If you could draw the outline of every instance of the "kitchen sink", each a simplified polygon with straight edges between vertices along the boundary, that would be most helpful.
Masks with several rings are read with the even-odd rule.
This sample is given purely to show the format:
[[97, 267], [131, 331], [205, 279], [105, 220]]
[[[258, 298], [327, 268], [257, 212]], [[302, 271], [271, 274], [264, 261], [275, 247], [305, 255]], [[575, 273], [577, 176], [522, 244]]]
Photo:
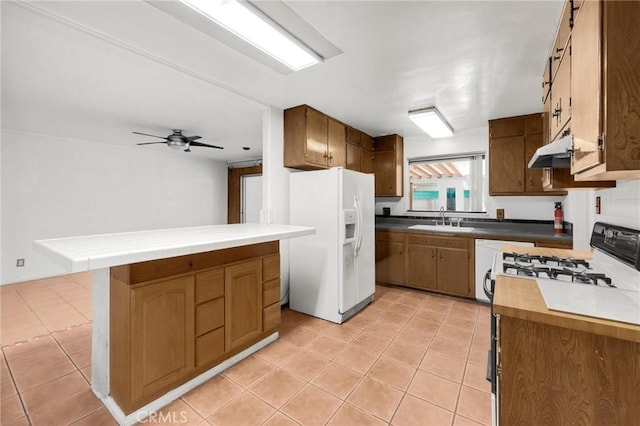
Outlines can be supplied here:
[[462, 227], [446, 225], [426, 225], [421, 224], [417, 225], [409, 226], [409, 229], [413, 229], [431, 231], [436, 232], [459, 233], [469, 233], [474, 231], [474, 227]]

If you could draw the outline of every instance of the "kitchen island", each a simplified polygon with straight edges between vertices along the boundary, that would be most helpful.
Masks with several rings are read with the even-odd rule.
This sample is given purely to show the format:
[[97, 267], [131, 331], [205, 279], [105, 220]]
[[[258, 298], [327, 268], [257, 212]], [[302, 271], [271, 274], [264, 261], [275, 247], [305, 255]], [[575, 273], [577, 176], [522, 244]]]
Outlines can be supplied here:
[[85, 236], [34, 241], [34, 248], [70, 272], [91, 271], [93, 318], [92, 343], [92, 388], [120, 424], [132, 424], [276, 339], [280, 315], [280, 275], [279, 240], [312, 234], [314, 228], [279, 225], [233, 224]]

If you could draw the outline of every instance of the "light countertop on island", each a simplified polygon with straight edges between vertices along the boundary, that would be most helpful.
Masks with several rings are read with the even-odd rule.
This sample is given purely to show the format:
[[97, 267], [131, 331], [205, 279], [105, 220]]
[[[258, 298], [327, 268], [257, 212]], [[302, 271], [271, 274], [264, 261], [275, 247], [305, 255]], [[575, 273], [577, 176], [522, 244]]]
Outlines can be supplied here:
[[296, 226], [268, 224], [227, 224], [203, 226], [104, 234], [39, 240], [33, 242], [34, 249], [70, 272], [87, 271], [114, 266], [191, 254], [296, 237], [315, 233], [315, 228]]

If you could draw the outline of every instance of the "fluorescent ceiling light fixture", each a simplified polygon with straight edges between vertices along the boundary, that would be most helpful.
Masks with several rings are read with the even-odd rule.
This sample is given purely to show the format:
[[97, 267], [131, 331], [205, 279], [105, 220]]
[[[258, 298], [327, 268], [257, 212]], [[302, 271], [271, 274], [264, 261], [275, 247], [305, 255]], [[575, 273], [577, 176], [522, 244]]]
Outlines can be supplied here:
[[435, 107], [426, 108], [417, 110], [409, 111], [409, 118], [432, 138], [438, 138], [452, 136], [453, 134], [453, 130]]
[[235, 0], [180, 0], [180, 1], [234, 34], [296, 71], [321, 62], [321, 58], [304, 45], [293, 36], [249, 4], [245, 2], [241, 3]]

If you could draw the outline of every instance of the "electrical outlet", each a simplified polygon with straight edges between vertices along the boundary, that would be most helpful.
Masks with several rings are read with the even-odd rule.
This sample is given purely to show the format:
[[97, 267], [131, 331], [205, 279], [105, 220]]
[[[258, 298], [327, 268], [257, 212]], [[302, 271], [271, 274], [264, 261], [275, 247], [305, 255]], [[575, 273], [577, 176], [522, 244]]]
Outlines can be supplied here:
[[503, 220], [505, 218], [505, 214], [504, 209], [496, 209], [496, 218], [499, 220]]
[[595, 199], [595, 213], [597, 214], [601, 214], [601, 197], [599, 196], [598, 195]]
[[25, 259], [23, 258], [18, 258], [16, 262], [16, 267], [24, 267], [25, 265]]

